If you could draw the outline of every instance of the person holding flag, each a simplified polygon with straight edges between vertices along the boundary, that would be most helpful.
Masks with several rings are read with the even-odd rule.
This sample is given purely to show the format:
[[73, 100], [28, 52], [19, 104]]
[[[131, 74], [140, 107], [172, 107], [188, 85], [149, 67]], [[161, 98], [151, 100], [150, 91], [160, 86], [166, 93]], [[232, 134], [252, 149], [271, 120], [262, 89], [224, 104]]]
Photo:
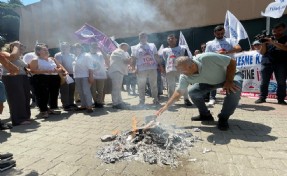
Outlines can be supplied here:
[[[168, 97], [170, 98], [175, 90], [176, 86], [176, 84], [178, 81], [180, 73], [177, 70], [175, 66], [176, 59], [180, 56], [188, 56], [187, 51], [184, 47], [177, 45], [177, 39], [174, 34], [170, 34], [167, 38], [168, 47], [163, 49], [163, 54], [162, 54], [164, 62], [165, 62], [165, 68], [166, 76], [168, 87]], [[192, 104], [189, 99], [187, 89], [183, 95], [184, 97], [184, 104], [187, 106], [192, 106]]]
[[[239, 44], [234, 39], [230, 38], [224, 38], [225, 32], [224, 26], [220, 25], [219, 25], [214, 28], [214, 33], [215, 39], [206, 43], [206, 48], [205, 52], [214, 52], [220, 54], [231, 54], [242, 51], [241, 50], [241, 48]], [[216, 101], [216, 89], [210, 92], [210, 100], [208, 103], [208, 105], [214, 105]]]

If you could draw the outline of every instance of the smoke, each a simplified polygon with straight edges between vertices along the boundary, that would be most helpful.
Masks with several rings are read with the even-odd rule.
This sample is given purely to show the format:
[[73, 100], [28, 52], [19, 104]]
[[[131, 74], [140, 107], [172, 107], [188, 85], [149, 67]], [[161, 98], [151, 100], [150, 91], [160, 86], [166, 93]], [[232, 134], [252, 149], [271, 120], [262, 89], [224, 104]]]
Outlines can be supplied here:
[[[87, 23], [97, 28], [109, 36], [115, 36], [115, 38], [121, 38], [135, 36], [140, 32], [152, 33], [161, 32], [178, 29], [183, 24], [191, 24], [186, 22], [186, 17], [181, 14], [199, 14], [198, 12], [202, 10], [202, 7], [196, 6], [190, 6], [186, 7], [179, 2], [174, 0], [167, 0], [163, 1], [157, 0], [102, 0], [84, 0], [80, 1], [76, 0], [43, 0], [40, 2], [26, 7], [23, 14], [30, 17], [22, 18], [20, 32], [20, 38], [25, 39], [25, 43], [29, 42], [34, 44], [36, 40], [47, 43], [52, 47], [58, 47], [58, 41], [78, 42], [73, 33], [77, 30], [85, 23]], [[191, 15], [187, 17], [191, 20], [203, 20], [197, 15]], [[189, 5], [189, 0], [184, 2]], [[30, 32], [33, 34], [28, 35], [26, 34]], [[29, 36], [25, 38], [24, 35]]]

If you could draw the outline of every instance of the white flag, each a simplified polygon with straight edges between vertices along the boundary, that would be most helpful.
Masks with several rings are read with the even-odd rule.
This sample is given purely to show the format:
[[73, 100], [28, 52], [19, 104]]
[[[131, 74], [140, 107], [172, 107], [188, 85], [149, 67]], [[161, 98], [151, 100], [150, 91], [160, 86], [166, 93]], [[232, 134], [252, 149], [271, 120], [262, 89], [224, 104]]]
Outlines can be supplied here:
[[179, 44], [179, 46], [180, 46], [186, 49], [188, 54], [189, 58], [192, 58], [192, 55], [186, 41], [184, 36], [180, 30]]
[[162, 44], [159, 49], [158, 51], [158, 55], [161, 56], [163, 55], [163, 51], [164, 47], [163, 44]]
[[274, 0], [276, 1], [271, 3], [266, 7], [265, 12], [261, 12], [262, 17], [263, 16], [275, 18], [280, 18], [283, 14], [285, 10], [287, 4], [287, 0]]
[[238, 19], [229, 11], [227, 11], [225, 19], [224, 27], [225, 31], [225, 37], [234, 39], [238, 43], [241, 39], [245, 39], [248, 38], [248, 35], [244, 28]]

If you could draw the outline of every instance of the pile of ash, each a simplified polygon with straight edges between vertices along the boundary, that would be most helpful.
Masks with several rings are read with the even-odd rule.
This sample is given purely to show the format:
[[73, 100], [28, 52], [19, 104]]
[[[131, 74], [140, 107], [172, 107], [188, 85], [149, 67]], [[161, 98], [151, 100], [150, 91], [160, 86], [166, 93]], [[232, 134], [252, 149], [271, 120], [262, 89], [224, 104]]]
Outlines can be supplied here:
[[114, 163], [121, 160], [137, 160], [142, 162], [146, 162], [150, 164], [166, 165], [170, 165], [172, 167], [177, 167], [180, 163], [178, 159], [180, 155], [186, 154], [188, 148], [193, 147], [193, 143], [199, 140], [198, 136], [193, 136], [192, 133], [186, 131], [182, 129], [178, 129], [174, 127], [169, 126], [165, 126], [161, 124], [157, 123], [157, 125], [146, 129], [140, 128], [135, 131], [128, 131], [119, 135], [107, 136], [102, 137], [102, 141], [111, 141], [108, 145], [103, 147], [97, 152], [97, 156], [106, 163]]

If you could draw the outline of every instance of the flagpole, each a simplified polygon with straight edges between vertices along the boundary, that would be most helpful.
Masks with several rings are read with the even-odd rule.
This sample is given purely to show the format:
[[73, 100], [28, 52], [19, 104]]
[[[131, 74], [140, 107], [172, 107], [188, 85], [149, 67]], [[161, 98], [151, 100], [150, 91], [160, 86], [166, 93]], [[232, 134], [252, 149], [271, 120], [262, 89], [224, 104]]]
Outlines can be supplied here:
[[270, 33], [270, 17], [267, 17], [266, 20], [266, 32], [267, 30], [266, 34], [269, 35]]
[[250, 47], [250, 51], [252, 49], [251, 44], [249, 37], [248, 38], [247, 37], [248, 41]]

